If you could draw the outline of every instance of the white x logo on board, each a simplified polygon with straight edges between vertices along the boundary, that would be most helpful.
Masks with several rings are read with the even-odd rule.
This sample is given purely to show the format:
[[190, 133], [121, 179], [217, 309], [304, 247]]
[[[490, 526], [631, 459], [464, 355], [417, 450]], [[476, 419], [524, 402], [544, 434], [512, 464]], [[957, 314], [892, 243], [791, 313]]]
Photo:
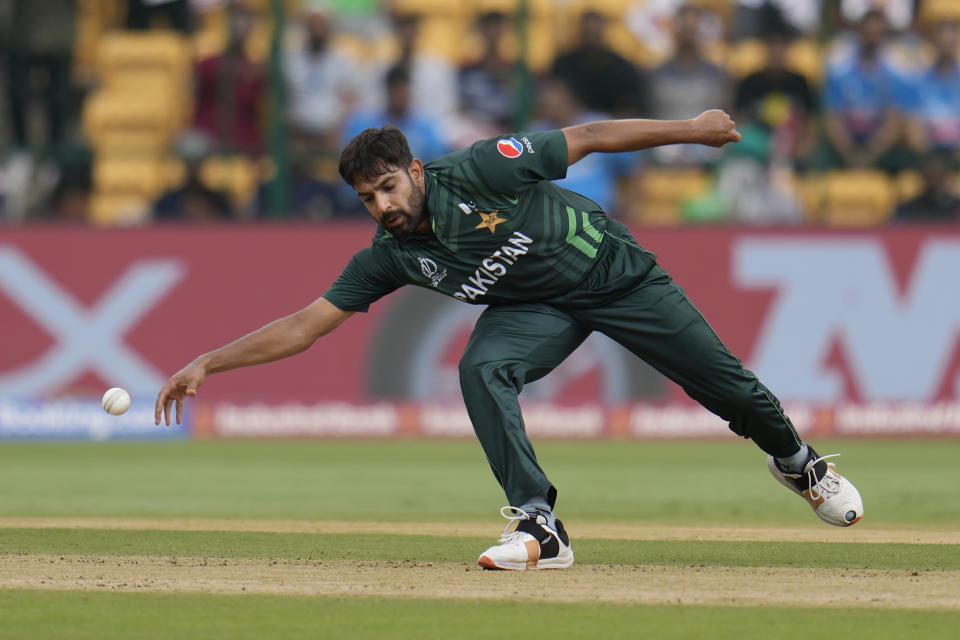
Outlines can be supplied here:
[[177, 260], [144, 260], [133, 264], [92, 307], [86, 309], [14, 247], [0, 247], [0, 289], [58, 342], [41, 357], [19, 369], [0, 374], [0, 395], [41, 396], [55, 391], [89, 369], [106, 382], [127, 388], [134, 395], [151, 395], [164, 383], [164, 375], [123, 342], [123, 336], [183, 277], [185, 270]]

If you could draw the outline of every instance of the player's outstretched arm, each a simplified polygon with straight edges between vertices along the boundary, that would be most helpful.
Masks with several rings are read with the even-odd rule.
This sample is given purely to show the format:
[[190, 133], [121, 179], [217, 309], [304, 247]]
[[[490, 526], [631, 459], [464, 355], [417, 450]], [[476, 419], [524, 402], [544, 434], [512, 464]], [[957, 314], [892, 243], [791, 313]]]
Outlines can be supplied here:
[[199, 356], [169, 379], [158, 394], [155, 409], [155, 424], [159, 425], [162, 416], [167, 426], [171, 425], [171, 407], [176, 404], [176, 423], [182, 421], [183, 403], [186, 398], [196, 396], [199, 388], [209, 374], [273, 361], [297, 354], [305, 350], [319, 338], [331, 332], [354, 313], [339, 309], [322, 297], [300, 311], [272, 322], [245, 336], [218, 349]]
[[739, 142], [741, 137], [731, 117], [722, 110], [709, 110], [692, 119], [675, 121], [632, 119], [597, 121], [568, 127], [562, 129], [567, 141], [568, 153], [568, 166], [573, 164], [591, 152], [629, 152], [668, 144], [691, 143], [719, 147], [731, 142]]

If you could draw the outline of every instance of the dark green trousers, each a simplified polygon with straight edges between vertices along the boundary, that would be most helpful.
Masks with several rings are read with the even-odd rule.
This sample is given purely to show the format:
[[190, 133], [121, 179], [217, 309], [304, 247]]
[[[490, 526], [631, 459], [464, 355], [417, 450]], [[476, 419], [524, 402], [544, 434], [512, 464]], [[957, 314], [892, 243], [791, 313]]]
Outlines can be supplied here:
[[472, 424], [489, 462], [511, 505], [518, 506], [533, 496], [544, 495], [553, 506], [557, 493], [538, 463], [523, 423], [518, 396], [524, 385], [549, 373], [580, 345], [593, 330], [603, 332], [682, 387], [694, 399], [727, 422], [734, 433], [753, 440], [765, 452], [780, 458], [797, 453], [802, 443], [776, 397], [732, 355], [678, 285], [632, 240], [607, 235], [597, 265], [581, 286], [563, 297], [551, 301], [489, 306], [479, 318], [458, 367], [463, 396]]

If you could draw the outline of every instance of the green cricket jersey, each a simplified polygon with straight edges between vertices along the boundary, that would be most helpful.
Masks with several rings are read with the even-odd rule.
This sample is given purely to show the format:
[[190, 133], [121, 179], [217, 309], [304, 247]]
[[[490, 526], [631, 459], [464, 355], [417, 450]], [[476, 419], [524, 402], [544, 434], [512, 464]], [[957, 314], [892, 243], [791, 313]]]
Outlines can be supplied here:
[[323, 297], [341, 310], [366, 311], [371, 303], [407, 283], [432, 289], [470, 303], [481, 304], [546, 300], [564, 295], [582, 281], [594, 265], [609, 220], [596, 203], [549, 181], [565, 177], [568, 157], [566, 138], [560, 130], [511, 134], [477, 142], [468, 148], [444, 156], [425, 166], [425, 200], [432, 226], [432, 234], [412, 234], [399, 240], [380, 227], [371, 246], [358, 252]]

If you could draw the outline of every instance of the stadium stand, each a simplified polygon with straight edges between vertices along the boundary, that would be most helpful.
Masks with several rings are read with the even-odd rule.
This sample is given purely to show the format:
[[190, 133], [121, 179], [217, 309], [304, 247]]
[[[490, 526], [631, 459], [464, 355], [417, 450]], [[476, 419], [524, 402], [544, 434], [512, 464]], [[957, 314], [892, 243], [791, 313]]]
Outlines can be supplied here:
[[710, 178], [706, 171], [696, 168], [663, 168], [651, 167], [643, 171], [639, 178], [636, 197], [630, 199], [632, 204], [626, 208], [625, 215], [627, 219], [640, 224], [655, 226], [675, 225], [683, 220], [683, 204], [687, 201], [705, 195], [710, 189]]
[[[166, 28], [162, 20], [149, 31], [126, 32], [126, 0], [78, 0], [73, 64], [74, 82], [87, 91], [80, 112], [80, 129], [92, 154], [90, 220], [101, 225], [149, 223], [151, 201], [165, 191], [178, 186], [185, 178], [183, 163], [173, 151], [192, 122], [194, 96], [191, 85], [196, 62], [224, 51], [227, 44], [231, 0], [196, 1], [189, 37]], [[579, 16], [590, 9], [608, 17], [607, 44], [646, 74], [669, 58], [669, 51], [649, 49], [628, 21], [631, 12], [663, 6], [659, 24], [669, 43], [671, 2], [636, 0], [526, 0], [529, 26], [524, 33], [512, 22], [502, 42], [504, 59], [517, 60], [523, 51], [534, 77], [547, 73], [555, 57], [577, 46]], [[829, 169], [814, 158], [789, 180], [810, 224], [853, 226], [884, 224], [895, 206], [917, 196], [924, 186], [918, 167], [886, 174], [873, 168]], [[475, 28], [477, 16], [496, 10], [514, 20], [522, 0], [394, 0], [366, 9], [384, 17], [390, 14], [416, 14], [422, 18], [417, 48], [456, 67], [469, 61], [481, 42]], [[620, 190], [632, 194], [620, 207], [624, 217], [646, 224], [678, 224], [688, 221], [684, 203], [710, 195], [716, 166], [664, 168], [653, 163]], [[734, 3], [727, 0], [690, 0], [704, 11], [705, 57], [739, 79], [764, 65], [764, 44], [758, 36], [735, 41], [730, 34]], [[219, 151], [203, 160], [199, 178], [211, 188], [225, 190], [238, 210], [249, 209], [271, 165], [262, 158]], [[789, 66], [806, 77], [812, 87], [822, 88], [825, 66], [848, 24], [824, 22], [830, 30], [792, 40], [788, 52]], [[343, 30], [334, 34], [331, 47], [343, 52], [366, 69], [397, 59], [396, 41], [387, 25], [379, 30]], [[960, 20], [960, 1], [926, 0], [920, 6], [915, 30], [894, 45], [909, 53], [915, 63], [930, 58], [925, 29], [943, 20]], [[274, 27], [271, 0], [242, 0], [242, 4], [257, 15], [254, 30], [245, 46], [249, 59], [267, 64]], [[289, 50], [301, 14], [314, 0], [283, 0], [288, 14], [284, 45]], [[342, 7], [349, 2], [332, 2], [329, 6]]]
[[858, 227], [873, 226], [884, 222], [890, 214], [896, 202], [896, 193], [892, 182], [886, 173], [871, 169], [844, 169], [830, 172], [825, 179], [825, 195], [822, 222], [830, 226], [847, 227]]

